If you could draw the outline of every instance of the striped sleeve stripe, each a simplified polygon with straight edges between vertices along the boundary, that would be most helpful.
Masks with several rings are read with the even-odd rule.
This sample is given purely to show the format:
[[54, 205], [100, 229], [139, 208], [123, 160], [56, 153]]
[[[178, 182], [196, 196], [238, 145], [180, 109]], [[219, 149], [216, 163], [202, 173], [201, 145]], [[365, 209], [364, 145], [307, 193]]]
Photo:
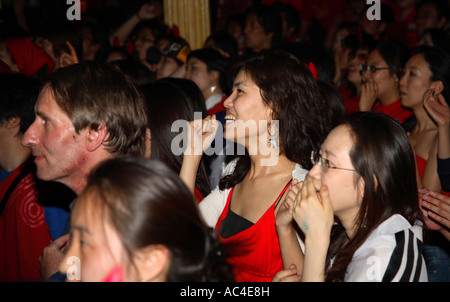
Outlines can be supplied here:
[[423, 256], [422, 258], [423, 248], [423, 243], [419, 239], [415, 240], [417, 241], [418, 257], [418, 260], [415, 275], [413, 281], [417, 283], [420, 279], [421, 272], [422, 266]]
[[[382, 281], [385, 282], [391, 282], [398, 279], [401, 282], [418, 281], [421, 275], [422, 263], [422, 242], [416, 238], [411, 230], [405, 230], [395, 234], [396, 242], [396, 246], [391, 257], [386, 271]], [[413, 279], [411, 280], [412, 275]]]

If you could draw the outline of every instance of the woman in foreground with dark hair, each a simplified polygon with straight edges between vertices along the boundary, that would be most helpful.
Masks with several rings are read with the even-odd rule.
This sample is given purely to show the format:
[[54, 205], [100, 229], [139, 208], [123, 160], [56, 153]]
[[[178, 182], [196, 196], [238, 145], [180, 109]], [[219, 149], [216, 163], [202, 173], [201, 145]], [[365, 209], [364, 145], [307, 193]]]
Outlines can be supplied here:
[[116, 158], [102, 163], [90, 176], [87, 187], [78, 198], [72, 214], [72, 242], [66, 257], [78, 256], [80, 263], [81, 281], [137, 281], [184, 282], [233, 281], [231, 271], [222, 255], [221, 245], [214, 232], [203, 223], [197, 205], [189, 191], [176, 174], [160, 162], [141, 158]]
[[[276, 219], [278, 232], [286, 232], [293, 229], [293, 219], [305, 235], [305, 247], [303, 253], [296, 241], [280, 242], [285, 270], [277, 274], [275, 280], [298, 280], [299, 276], [290, 270], [295, 268], [304, 281], [427, 281], [427, 273], [422, 251], [422, 218], [418, 203], [417, 183], [415, 177], [415, 161], [413, 152], [407, 136], [401, 126], [391, 118], [383, 114], [371, 112], [361, 112], [345, 117], [343, 123], [331, 131], [318, 153], [312, 152], [311, 159], [314, 164], [304, 182], [295, 182], [287, 194]], [[286, 246], [291, 250], [283, 250]]]

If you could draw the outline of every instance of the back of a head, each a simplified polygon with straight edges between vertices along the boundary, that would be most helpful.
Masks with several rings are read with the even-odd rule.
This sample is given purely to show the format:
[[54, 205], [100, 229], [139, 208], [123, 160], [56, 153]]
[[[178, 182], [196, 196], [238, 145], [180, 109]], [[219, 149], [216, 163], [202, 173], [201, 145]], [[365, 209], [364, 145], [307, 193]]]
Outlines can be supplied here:
[[107, 137], [102, 145], [111, 153], [116, 155], [145, 156], [145, 137], [147, 121], [145, 102], [133, 83], [125, 77], [123, 73], [108, 65], [91, 61], [83, 61], [79, 63], [56, 70], [49, 78], [47, 82], [53, 90], [57, 103], [62, 110], [68, 114], [77, 132], [88, 127], [97, 130], [103, 122], [107, 129]]
[[18, 134], [23, 135], [34, 120], [35, 116], [34, 111], [34, 107], [39, 93], [40, 85], [38, 81], [19, 73], [14, 74], [4, 73], [0, 73], [0, 125], [12, 118], [20, 118], [20, 128]]
[[130, 256], [136, 251], [151, 245], [162, 245], [168, 248], [169, 252], [170, 263], [167, 281], [177, 282], [198, 281], [231, 281], [232, 276], [225, 260], [220, 242], [212, 230], [204, 224], [197, 206], [191, 194], [177, 174], [158, 161], [139, 158], [116, 158], [102, 163], [90, 176], [87, 190], [96, 190], [99, 194], [102, 203], [112, 225], [116, 230], [123, 245]]
[[190, 121], [194, 119], [194, 110], [192, 105], [184, 91], [178, 86], [162, 79], [150, 84], [142, 86], [141, 90], [146, 100], [148, 115], [148, 127], [151, 133], [151, 157], [160, 160], [168, 165], [177, 172], [181, 167], [182, 159], [173, 152], [172, 147], [172, 143], [177, 135], [177, 133], [172, 131], [172, 124], [177, 121]]
[[321, 45], [313, 43], [308, 43], [293, 42], [289, 43], [285, 43], [276, 48], [281, 49], [290, 53], [297, 57], [301, 61], [308, 64], [311, 62], [316, 66], [318, 79], [325, 82], [332, 83], [335, 73], [335, 61], [333, 56], [330, 50]]
[[236, 41], [232, 35], [225, 31], [220, 31], [218, 32], [213, 34], [208, 37], [207, 41], [212, 40], [214, 43], [215, 47], [219, 49], [225, 53], [229, 55], [229, 59], [232, 60], [236, 59], [239, 56], [238, 51], [238, 46]]
[[[151, 158], [160, 160], [168, 166], [175, 172], [179, 173], [182, 163], [183, 158], [182, 153], [183, 146], [175, 144], [182, 143], [185, 139], [180, 140], [180, 134], [176, 126], [185, 126], [185, 122], [200, 118], [205, 118], [207, 114], [203, 96], [195, 83], [189, 80], [170, 78], [163, 78], [151, 84], [143, 85], [140, 89], [146, 100], [148, 115], [148, 127], [151, 133]], [[210, 191], [207, 175], [205, 169], [203, 161], [198, 170], [196, 181], [196, 186], [205, 197]], [[177, 147], [177, 151], [172, 149]]]
[[145, 84], [155, 82], [155, 73], [153, 72], [141, 62], [137, 60], [133, 59], [121, 59], [123, 60], [118, 60], [107, 63], [109, 64], [122, 72], [138, 87]]

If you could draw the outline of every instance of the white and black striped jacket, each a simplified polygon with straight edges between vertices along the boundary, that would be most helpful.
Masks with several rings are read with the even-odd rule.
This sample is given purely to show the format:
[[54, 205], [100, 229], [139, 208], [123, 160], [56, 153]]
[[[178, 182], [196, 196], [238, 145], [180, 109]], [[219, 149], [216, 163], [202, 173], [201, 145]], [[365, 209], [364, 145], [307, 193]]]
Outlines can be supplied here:
[[396, 214], [389, 218], [377, 227], [359, 249], [355, 253], [348, 267], [345, 278], [345, 282], [353, 282], [357, 281], [368, 282], [426, 282], [428, 281], [425, 263], [422, 253], [422, 226], [418, 223], [413, 226], [401, 215]]

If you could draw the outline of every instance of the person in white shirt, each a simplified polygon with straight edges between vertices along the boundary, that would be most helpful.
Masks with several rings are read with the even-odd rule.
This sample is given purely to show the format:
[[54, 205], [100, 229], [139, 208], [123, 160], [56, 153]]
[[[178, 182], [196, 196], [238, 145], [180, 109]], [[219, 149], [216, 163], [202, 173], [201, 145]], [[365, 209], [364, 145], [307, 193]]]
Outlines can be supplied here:
[[[293, 182], [291, 187], [277, 214], [276, 222], [285, 269], [275, 276], [274, 281], [300, 280], [305, 281], [427, 281], [426, 265], [422, 253], [422, 214], [419, 208], [417, 185], [415, 178], [414, 155], [406, 134], [399, 124], [386, 115], [372, 112], [360, 112], [346, 117], [342, 123], [331, 131], [318, 153], [312, 153], [311, 159], [314, 164], [304, 182]], [[305, 235], [305, 246], [303, 252], [297, 240], [285, 241], [290, 238], [283, 235], [293, 228], [294, 220]]]

